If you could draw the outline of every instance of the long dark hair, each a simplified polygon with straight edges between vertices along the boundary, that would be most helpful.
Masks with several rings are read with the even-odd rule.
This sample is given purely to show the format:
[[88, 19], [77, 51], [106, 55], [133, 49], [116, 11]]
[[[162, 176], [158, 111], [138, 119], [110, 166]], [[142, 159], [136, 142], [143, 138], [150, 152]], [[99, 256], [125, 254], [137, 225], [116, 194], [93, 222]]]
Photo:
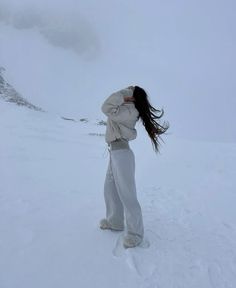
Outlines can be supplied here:
[[163, 141], [160, 136], [162, 134], [166, 132], [169, 127], [169, 124], [165, 122], [161, 125], [156, 119], [160, 119], [163, 115], [164, 114], [164, 110], [163, 109], [159, 110], [154, 108], [150, 103], [148, 99], [148, 96], [144, 89], [138, 86], [135, 86], [134, 89], [133, 93], [134, 101], [135, 106], [139, 113], [139, 117], [137, 118], [141, 118], [141, 120], [151, 140], [154, 147], [155, 152], [159, 152], [160, 140], [160, 139]]

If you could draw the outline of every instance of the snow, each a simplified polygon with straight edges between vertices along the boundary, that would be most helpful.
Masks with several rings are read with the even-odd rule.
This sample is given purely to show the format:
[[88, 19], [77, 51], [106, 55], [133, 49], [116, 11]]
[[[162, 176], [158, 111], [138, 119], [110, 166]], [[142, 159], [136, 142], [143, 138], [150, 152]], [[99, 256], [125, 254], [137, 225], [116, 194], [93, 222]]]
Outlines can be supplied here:
[[105, 126], [96, 125], [98, 119], [89, 119], [88, 123], [65, 121], [56, 114], [32, 111], [25, 108], [20, 108], [11, 103], [5, 103], [0, 101], [1, 140], [0, 145], [0, 256], [0, 288], [22, 287], [26, 288], [103, 287], [178, 288], [196, 287], [211, 288], [236, 287], [236, 214], [235, 210], [236, 196], [236, 143], [191, 141], [172, 135], [166, 135], [159, 155], [155, 154], [142, 126], [137, 124], [138, 138], [130, 143], [136, 158], [136, 180], [138, 196], [143, 212], [145, 231], [145, 242], [139, 247], [125, 250], [122, 246], [122, 232], [103, 231], [98, 228], [99, 220], [104, 217], [105, 209], [103, 197], [103, 186], [109, 155], [104, 139]]

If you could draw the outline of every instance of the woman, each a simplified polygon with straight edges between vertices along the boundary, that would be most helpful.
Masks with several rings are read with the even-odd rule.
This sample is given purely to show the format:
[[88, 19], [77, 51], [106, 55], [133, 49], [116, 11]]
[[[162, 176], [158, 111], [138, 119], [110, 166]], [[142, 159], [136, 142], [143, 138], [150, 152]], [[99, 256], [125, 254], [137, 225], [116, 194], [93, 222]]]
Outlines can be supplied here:
[[[106, 218], [100, 221], [100, 228], [120, 231], [124, 230], [124, 215], [126, 224], [127, 230], [123, 240], [123, 247], [128, 248], [135, 247], [141, 243], [143, 239], [144, 233], [143, 221], [141, 208], [137, 198], [135, 180], [135, 159], [134, 154], [129, 145], [129, 141], [134, 140], [137, 136], [137, 132], [135, 128], [136, 123], [140, 118], [154, 146], [155, 151], [158, 152], [159, 144], [159, 135], [163, 133], [168, 129], [168, 124], [161, 125], [155, 120], [162, 117], [164, 111], [155, 109], [149, 102], [145, 90], [137, 86], [130, 86], [115, 93], [114, 93], [106, 99], [102, 106], [102, 112], [108, 117], [106, 131], [105, 139], [109, 147], [110, 157], [104, 185], [104, 195], [106, 207]], [[155, 111], [161, 114], [158, 117], [155, 113]]]

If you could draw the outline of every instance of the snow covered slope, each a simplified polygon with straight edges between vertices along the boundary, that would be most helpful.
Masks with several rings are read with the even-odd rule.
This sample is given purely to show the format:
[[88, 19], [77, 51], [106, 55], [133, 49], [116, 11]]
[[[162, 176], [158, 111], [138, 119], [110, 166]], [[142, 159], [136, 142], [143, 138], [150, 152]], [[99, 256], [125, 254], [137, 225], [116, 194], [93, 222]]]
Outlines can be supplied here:
[[166, 143], [162, 148], [162, 154], [155, 155], [142, 127], [137, 125], [139, 138], [131, 142], [131, 146], [136, 156], [136, 178], [138, 195], [143, 211], [145, 230], [145, 240], [142, 246], [134, 249], [123, 250], [121, 243], [122, 232], [101, 231], [98, 227], [98, 222], [104, 216], [103, 183], [108, 162], [108, 153], [103, 136], [105, 127], [97, 125], [96, 121], [80, 122], [65, 121], [53, 113], [43, 113], [15, 106], [10, 103], [0, 102], [0, 124], [1, 130], [0, 153], [0, 288], [22, 287], [27, 288], [74, 288], [109, 287], [150, 288], [211, 288], [236, 287], [236, 214], [235, 210], [236, 196], [236, 144], [186, 141], [170, 135], [165, 137]]

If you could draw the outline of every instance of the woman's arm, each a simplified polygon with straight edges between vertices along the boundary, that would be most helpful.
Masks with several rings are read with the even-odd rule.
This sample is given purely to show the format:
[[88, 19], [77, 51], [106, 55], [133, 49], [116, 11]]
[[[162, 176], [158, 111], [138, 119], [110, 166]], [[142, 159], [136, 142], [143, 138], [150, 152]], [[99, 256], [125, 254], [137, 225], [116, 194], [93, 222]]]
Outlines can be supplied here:
[[120, 106], [125, 102], [133, 101], [132, 100], [133, 91], [129, 86], [128, 88], [120, 90], [112, 94], [106, 99], [101, 108], [102, 112], [107, 116], [113, 118], [117, 118], [118, 113], [119, 115]]

